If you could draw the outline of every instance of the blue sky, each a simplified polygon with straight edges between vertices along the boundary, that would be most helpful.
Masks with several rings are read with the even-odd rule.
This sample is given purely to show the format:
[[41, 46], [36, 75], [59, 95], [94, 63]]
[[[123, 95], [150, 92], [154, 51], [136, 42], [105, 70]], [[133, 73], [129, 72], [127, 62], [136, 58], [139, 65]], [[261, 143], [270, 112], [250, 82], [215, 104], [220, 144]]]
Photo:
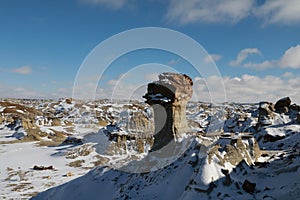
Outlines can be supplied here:
[[[149, 27], [161, 27], [176, 30], [196, 40], [214, 59], [219, 69], [226, 88], [227, 97], [229, 101], [253, 101], [266, 100], [273, 101], [283, 96], [291, 96], [294, 101], [300, 103], [300, 95], [299, 91], [300, 81], [300, 5], [297, 0], [246, 0], [242, 1], [236, 0], [223, 1], [219, 0], [168, 0], [164, 1], [154, 0], [69, 0], [61, 1], [29, 0], [25, 1], [15, 0], [0, 1], [0, 97], [54, 97], [71, 96], [73, 83], [77, 72], [81, 64], [89, 53], [101, 42], [114, 35], [133, 28]], [[149, 63], [159, 63], [173, 67], [178, 71], [189, 74], [198, 85], [195, 89], [199, 95], [197, 99], [208, 101], [208, 95], [201, 84], [213, 84], [217, 81], [212, 77], [204, 80], [192, 71], [188, 63], [169, 53], [155, 50], [145, 50], [130, 53], [117, 60], [106, 73], [99, 87], [99, 98], [109, 97], [109, 93], [115, 85], [116, 80], [134, 66]], [[135, 77], [131, 75], [131, 80], [140, 78], [145, 84], [153, 79], [156, 74], [153, 70], [153, 74], [139, 74]], [[138, 83], [122, 83], [120, 95], [127, 88], [139, 88]], [[221, 92], [217, 89], [209, 92]]]

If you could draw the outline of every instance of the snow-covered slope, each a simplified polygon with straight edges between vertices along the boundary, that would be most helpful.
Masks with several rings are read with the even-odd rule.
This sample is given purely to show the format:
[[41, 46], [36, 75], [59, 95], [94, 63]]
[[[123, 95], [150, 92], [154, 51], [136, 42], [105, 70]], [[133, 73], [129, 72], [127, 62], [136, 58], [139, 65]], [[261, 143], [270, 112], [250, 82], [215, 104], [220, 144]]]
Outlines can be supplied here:
[[[209, 157], [209, 152], [210, 148], [202, 145], [203, 140], [200, 138], [194, 140], [190, 148], [180, 157], [173, 163], [159, 170], [147, 173], [129, 173], [104, 167], [99, 167], [94, 169], [87, 174], [79, 178], [55, 188], [49, 190], [36, 196], [34, 199], [130, 199], [283, 199], [298, 199], [300, 194], [300, 182], [299, 178], [300, 166], [299, 152], [275, 152], [270, 156], [263, 157], [254, 165], [249, 166], [245, 161], [242, 161], [235, 166], [226, 161], [222, 167], [219, 163], [219, 159], [213, 155], [211, 161]], [[246, 191], [243, 187], [246, 180], [256, 185], [253, 192]], [[206, 141], [207, 144], [214, 141]]]

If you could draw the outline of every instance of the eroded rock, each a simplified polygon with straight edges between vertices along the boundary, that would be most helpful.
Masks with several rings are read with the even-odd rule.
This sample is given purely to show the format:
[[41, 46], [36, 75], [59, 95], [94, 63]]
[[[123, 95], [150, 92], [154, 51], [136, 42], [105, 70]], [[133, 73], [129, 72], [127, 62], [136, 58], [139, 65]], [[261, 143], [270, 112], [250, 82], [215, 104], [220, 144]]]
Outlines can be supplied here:
[[186, 118], [186, 105], [192, 95], [193, 91], [192, 87], [193, 83], [192, 79], [188, 76], [184, 74], [170, 73], [163, 73], [159, 75], [159, 80], [148, 84], [147, 92], [144, 96], [146, 102], [153, 107], [154, 113], [155, 128], [154, 143], [152, 150], [156, 150], [161, 148], [170, 142], [174, 139], [180, 138], [183, 134], [187, 133], [189, 130]]
[[291, 106], [291, 99], [288, 97], [283, 97], [285, 98], [280, 99], [276, 102], [275, 107], [276, 112], [281, 113], [287, 113], [289, 110], [290, 104]]
[[72, 98], [66, 98], [65, 101], [67, 104], [72, 104]]
[[258, 121], [261, 125], [266, 126], [266, 125], [270, 125], [272, 124], [272, 120], [274, 116], [273, 110], [274, 111], [275, 111], [274, 104], [269, 102], [260, 102], [259, 105], [258, 112], [259, 116], [258, 117]]

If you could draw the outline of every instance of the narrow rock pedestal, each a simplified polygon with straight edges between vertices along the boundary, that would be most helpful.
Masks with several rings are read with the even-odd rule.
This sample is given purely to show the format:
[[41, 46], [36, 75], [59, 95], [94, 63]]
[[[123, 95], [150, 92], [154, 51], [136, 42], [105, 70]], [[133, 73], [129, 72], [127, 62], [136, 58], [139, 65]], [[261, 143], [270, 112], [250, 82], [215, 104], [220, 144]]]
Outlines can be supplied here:
[[188, 132], [189, 130], [186, 119], [186, 105], [188, 101], [191, 97], [193, 92], [192, 85], [193, 87], [193, 82], [191, 78], [185, 74], [169, 73], [163, 73], [159, 75], [159, 80], [148, 84], [147, 93], [144, 97], [147, 103], [153, 107], [154, 113], [155, 128], [154, 143], [152, 150], [153, 151], [160, 149], [166, 145], [174, 139], [178, 139], [184, 134]]

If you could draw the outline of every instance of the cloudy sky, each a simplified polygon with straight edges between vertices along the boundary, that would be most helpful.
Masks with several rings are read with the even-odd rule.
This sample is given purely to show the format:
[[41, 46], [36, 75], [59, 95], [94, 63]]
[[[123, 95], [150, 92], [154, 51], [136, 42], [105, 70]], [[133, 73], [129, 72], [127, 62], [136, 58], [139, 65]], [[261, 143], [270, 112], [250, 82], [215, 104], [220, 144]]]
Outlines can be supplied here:
[[[209, 102], [212, 95], [216, 97], [224, 92], [219, 83], [224, 82], [227, 100], [238, 102], [276, 101], [279, 97], [290, 96], [295, 103], [300, 103], [300, 2], [296, 0], [183, 0], [56, 0], [49, 1], [43, 0], [2, 0], [0, 4], [0, 97], [41, 98], [53, 98], [71, 96], [74, 82], [79, 69], [85, 59], [95, 47], [105, 40], [121, 32], [131, 29], [145, 27], [160, 27], [174, 30], [182, 33], [192, 38], [200, 44], [215, 62], [220, 72], [220, 76], [202, 77], [193, 70], [191, 65], [177, 55], [157, 50], [148, 49], [131, 52], [117, 59], [102, 76], [96, 92], [96, 98], [133, 98], [145, 93], [145, 85], [150, 81], [155, 80], [158, 73], [165, 71], [175, 71], [188, 74], [195, 80], [195, 99]], [[96, 73], [91, 79], [99, 78]], [[143, 37], [148, 38], [146, 33]]]

